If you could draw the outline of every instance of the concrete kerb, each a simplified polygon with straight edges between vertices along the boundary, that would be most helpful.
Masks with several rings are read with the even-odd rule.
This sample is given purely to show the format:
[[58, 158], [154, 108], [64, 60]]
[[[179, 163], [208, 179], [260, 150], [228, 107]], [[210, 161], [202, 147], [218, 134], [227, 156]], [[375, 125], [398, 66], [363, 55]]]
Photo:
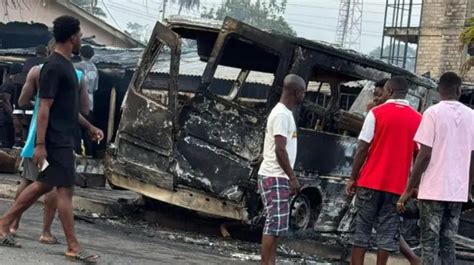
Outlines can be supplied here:
[[[73, 204], [75, 210], [85, 211], [106, 216], [123, 216], [127, 215], [137, 206], [136, 202], [142, 197], [137, 193], [130, 191], [106, 189], [105, 188], [97, 189], [84, 189], [79, 187], [75, 187], [75, 194], [73, 198]], [[0, 174], [0, 198], [9, 199], [14, 199], [16, 194], [18, 183], [20, 179], [17, 175], [5, 174]], [[43, 203], [43, 197], [40, 197], [39, 202]]]

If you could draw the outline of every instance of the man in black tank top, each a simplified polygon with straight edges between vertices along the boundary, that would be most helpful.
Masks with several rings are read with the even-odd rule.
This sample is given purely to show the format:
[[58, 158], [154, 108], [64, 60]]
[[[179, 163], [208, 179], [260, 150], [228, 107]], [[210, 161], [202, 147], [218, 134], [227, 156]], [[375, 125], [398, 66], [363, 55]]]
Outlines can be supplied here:
[[56, 41], [55, 51], [47, 60], [41, 69], [39, 89], [40, 105], [38, 113], [36, 142], [34, 160], [40, 170], [37, 180], [30, 185], [22, 192], [9, 210], [0, 220], [0, 246], [19, 246], [9, 234], [9, 228], [13, 220], [17, 218], [27, 209], [42, 195], [50, 191], [53, 187], [57, 187], [59, 216], [64, 230], [68, 247], [65, 255], [70, 258], [91, 263], [95, 263], [99, 257], [81, 249], [74, 231], [74, 219], [72, 201], [75, 173], [73, 147], [74, 149], [74, 135], [78, 122], [88, 130], [94, 140], [99, 141], [104, 137], [102, 131], [93, 126], [79, 114], [79, 83], [76, 77], [74, 68], [70, 60], [72, 52], [77, 51], [80, 47], [81, 32], [79, 22], [76, 18], [69, 16], [61, 16], [54, 21], [54, 34]]

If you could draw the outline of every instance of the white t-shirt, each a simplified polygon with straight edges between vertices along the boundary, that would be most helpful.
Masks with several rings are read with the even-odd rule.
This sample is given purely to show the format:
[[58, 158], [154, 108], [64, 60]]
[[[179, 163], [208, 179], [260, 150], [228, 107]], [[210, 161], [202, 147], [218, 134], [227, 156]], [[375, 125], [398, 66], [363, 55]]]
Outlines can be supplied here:
[[292, 112], [282, 103], [278, 103], [272, 110], [268, 117], [264, 142], [263, 161], [259, 170], [259, 174], [268, 177], [276, 177], [289, 178], [278, 163], [275, 151], [275, 141], [274, 137], [278, 135], [286, 137], [286, 149], [291, 167], [293, 168], [296, 159], [297, 149], [297, 131], [296, 126]]

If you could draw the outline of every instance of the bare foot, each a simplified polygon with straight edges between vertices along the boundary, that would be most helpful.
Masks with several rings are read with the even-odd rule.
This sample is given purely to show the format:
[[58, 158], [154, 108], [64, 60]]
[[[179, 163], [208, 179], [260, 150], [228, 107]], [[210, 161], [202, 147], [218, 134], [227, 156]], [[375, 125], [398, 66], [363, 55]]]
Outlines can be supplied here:
[[10, 234], [14, 236], [16, 236], [17, 231], [19, 227], [19, 220], [15, 220], [10, 226]]
[[2, 219], [0, 219], [0, 235], [1, 237], [5, 237], [10, 234], [10, 230], [9, 225], [5, 224], [4, 223]]

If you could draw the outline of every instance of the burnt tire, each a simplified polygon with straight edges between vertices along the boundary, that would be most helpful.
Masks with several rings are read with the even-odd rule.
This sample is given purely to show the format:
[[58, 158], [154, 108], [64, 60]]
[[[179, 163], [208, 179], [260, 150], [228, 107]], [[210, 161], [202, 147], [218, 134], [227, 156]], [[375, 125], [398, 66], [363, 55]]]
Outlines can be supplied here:
[[311, 202], [308, 196], [307, 197], [304, 193], [300, 193], [293, 199], [290, 205], [290, 226], [291, 230], [296, 231], [307, 229], [313, 223], [312, 208]]

